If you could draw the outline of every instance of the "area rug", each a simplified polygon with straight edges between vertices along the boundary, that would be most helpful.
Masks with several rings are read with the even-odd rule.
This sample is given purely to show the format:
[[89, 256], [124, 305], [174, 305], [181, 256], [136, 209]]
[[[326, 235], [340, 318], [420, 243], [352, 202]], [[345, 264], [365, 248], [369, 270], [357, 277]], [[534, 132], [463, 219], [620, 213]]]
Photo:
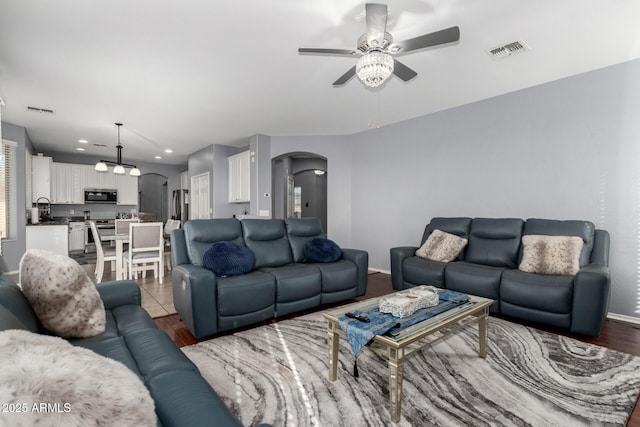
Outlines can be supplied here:
[[[640, 358], [490, 317], [488, 354], [485, 360], [478, 356], [478, 328], [473, 326], [410, 357], [405, 364], [401, 426], [624, 426], [636, 402], [640, 389]], [[341, 339], [337, 381], [328, 381], [328, 363], [326, 323], [318, 312], [304, 316], [214, 339], [183, 348], [184, 352], [198, 367], [203, 375], [245, 426], [264, 422], [279, 426], [392, 426], [389, 415], [387, 362], [366, 348], [358, 357], [359, 378], [352, 376], [354, 357], [346, 341]]]

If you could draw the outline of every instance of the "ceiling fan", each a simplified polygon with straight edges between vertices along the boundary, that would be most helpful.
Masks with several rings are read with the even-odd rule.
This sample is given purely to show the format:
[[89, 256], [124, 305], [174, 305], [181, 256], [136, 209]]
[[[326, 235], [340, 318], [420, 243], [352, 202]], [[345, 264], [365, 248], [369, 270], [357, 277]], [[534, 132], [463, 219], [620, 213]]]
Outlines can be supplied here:
[[298, 53], [305, 53], [347, 56], [360, 56], [356, 64], [333, 83], [333, 86], [343, 86], [356, 74], [366, 86], [376, 87], [382, 84], [393, 73], [404, 81], [409, 81], [417, 75], [415, 71], [393, 58], [394, 55], [401, 55], [415, 50], [438, 46], [458, 41], [460, 37], [459, 27], [455, 26], [420, 36], [400, 42], [393, 42], [393, 38], [386, 30], [388, 12], [386, 4], [367, 3], [365, 7], [367, 32], [359, 37], [356, 50], [311, 48], [299, 48]]

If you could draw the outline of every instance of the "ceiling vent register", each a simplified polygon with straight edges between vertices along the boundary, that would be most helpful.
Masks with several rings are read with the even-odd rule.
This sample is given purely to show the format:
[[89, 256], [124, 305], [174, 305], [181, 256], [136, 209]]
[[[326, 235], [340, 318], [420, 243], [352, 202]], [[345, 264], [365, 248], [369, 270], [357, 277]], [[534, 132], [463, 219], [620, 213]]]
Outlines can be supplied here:
[[27, 106], [27, 110], [32, 112], [36, 112], [50, 114], [55, 114], [53, 110], [49, 109]]
[[523, 52], [529, 50], [527, 46], [524, 42], [520, 41], [515, 41], [510, 43], [490, 49], [486, 52], [493, 58], [497, 60], [498, 59], [502, 59], [518, 53]]

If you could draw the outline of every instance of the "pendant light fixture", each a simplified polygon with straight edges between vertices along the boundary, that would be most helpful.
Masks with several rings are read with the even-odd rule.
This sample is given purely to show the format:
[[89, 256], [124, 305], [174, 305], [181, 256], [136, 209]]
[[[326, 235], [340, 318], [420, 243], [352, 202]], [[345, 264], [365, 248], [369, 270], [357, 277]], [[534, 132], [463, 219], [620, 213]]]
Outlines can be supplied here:
[[122, 125], [122, 123], [114, 123], [117, 127], [118, 131], [118, 143], [116, 147], [117, 151], [117, 161], [115, 162], [107, 160], [100, 160], [95, 166], [95, 170], [99, 172], [108, 172], [108, 165], [114, 165], [113, 170], [114, 174], [125, 174], [126, 172], [125, 166], [132, 168], [129, 173], [132, 176], [141, 176], [141, 171], [134, 165], [122, 163], [122, 146], [120, 142], [120, 128]]

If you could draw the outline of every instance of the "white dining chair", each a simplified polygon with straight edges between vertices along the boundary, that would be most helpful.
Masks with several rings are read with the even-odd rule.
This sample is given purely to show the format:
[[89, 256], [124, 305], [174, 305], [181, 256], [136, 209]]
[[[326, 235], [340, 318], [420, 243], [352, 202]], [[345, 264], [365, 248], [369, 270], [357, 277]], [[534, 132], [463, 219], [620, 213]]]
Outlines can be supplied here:
[[105, 262], [111, 262], [111, 271], [115, 270], [116, 253], [115, 248], [103, 248], [102, 241], [100, 235], [94, 221], [90, 221], [91, 230], [95, 244], [97, 257], [96, 262], [95, 274], [97, 283], [101, 283], [104, 272], [104, 268]]
[[115, 222], [115, 234], [118, 235], [125, 235], [129, 233], [129, 224], [132, 223], [138, 223], [141, 221], [138, 219], [116, 219]]
[[123, 255], [123, 262], [125, 275], [127, 271], [129, 279], [137, 279], [137, 273], [152, 270], [154, 271], [154, 278], [159, 279], [159, 283], [162, 284], [162, 277], [164, 274], [164, 249], [163, 226], [161, 222], [142, 223], [140, 222], [131, 222], [129, 225], [129, 248]]
[[172, 270], [171, 257], [171, 232], [176, 229], [179, 229], [181, 225], [181, 221], [177, 220], [170, 219], [166, 221], [164, 228], [164, 232], [165, 250], [164, 254], [165, 260], [165, 265], [167, 266], [168, 270]]

